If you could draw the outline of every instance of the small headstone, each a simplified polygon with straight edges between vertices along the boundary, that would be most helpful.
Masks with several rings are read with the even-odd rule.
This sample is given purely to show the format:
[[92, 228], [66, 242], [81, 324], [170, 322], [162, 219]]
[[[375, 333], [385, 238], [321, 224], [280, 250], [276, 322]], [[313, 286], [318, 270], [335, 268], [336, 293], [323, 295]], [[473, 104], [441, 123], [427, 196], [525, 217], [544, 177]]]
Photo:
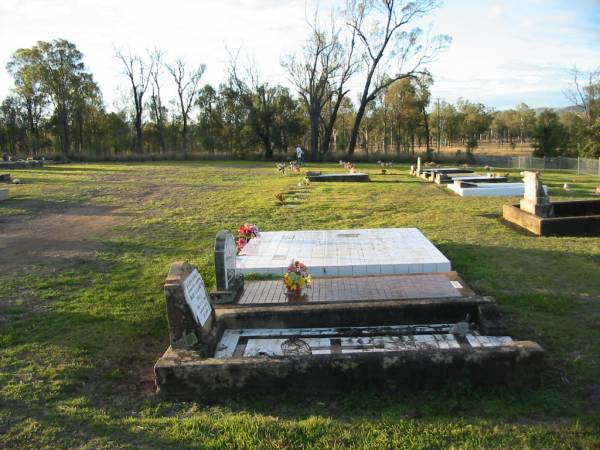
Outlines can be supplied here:
[[202, 278], [196, 267], [186, 262], [177, 262], [172, 264], [164, 287], [166, 299], [170, 341], [172, 347], [185, 348], [197, 347], [201, 350], [210, 351], [215, 339], [213, 325], [215, 320], [212, 306]]
[[553, 213], [553, 207], [550, 202], [548, 197], [540, 180], [537, 172], [525, 171], [524, 174], [524, 197], [520, 202], [520, 208], [524, 211], [544, 218], [551, 217]]
[[417, 161], [416, 175], [420, 175], [421, 173], [421, 158], [419, 157], [418, 156]]
[[2, 200], [6, 200], [9, 196], [9, 190], [7, 189], [0, 189], [0, 201]]

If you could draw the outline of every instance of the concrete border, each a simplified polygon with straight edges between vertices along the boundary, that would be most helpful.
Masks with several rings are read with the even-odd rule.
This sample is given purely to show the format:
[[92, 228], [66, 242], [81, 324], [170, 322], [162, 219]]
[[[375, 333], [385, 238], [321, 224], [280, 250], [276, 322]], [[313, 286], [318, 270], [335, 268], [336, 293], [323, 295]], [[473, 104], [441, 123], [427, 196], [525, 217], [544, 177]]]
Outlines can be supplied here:
[[411, 391], [418, 389], [429, 389], [452, 385], [474, 385], [483, 386], [500, 385], [520, 387], [539, 385], [544, 352], [536, 343], [528, 341], [514, 341], [509, 344], [496, 347], [469, 349], [462, 348], [442, 350], [369, 353], [250, 358], [202, 359], [198, 353], [192, 350], [169, 348], [155, 366], [156, 381], [159, 394], [164, 397], [188, 400], [219, 400], [228, 395], [246, 393], [298, 392], [304, 393], [327, 392], [344, 392], [367, 389]]

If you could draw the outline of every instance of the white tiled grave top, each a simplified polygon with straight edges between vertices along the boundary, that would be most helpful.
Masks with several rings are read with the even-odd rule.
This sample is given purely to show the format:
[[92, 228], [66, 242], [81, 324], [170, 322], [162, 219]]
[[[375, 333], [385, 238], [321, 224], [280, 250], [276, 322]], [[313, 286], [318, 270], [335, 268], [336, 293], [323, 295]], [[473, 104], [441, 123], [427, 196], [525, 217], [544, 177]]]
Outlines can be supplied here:
[[[377, 327], [327, 328], [267, 329], [229, 329], [225, 331], [216, 349], [215, 358], [274, 356], [345, 353], [379, 352], [460, 348], [461, 344], [457, 340], [455, 335], [450, 333], [450, 324], [413, 325], [406, 325]], [[464, 335], [471, 348], [500, 346], [512, 342], [509, 336], [483, 336], [473, 331]]]
[[[524, 183], [516, 182], [518, 183], [471, 183], [477, 186], [471, 187], [461, 187], [458, 180], [453, 183], [447, 185], [448, 188], [461, 196], [520, 196], [524, 195]], [[544, 188], [547, 193], [547, 188], [545, 185]]]
[[260, 238], [252, 239], [236, 259], [236, 269], [243, 274], [256, 273], [266, 275], [276, 275], [284, 273], [293, 258], [307, 265], [313, 277], [334, 276], [352, 276], [395, 275], [411, 273], [436, 273], [452, 271], [450, 262], [417, 228], [383, 228], [377, 229], [328, 230], [262, 232]]

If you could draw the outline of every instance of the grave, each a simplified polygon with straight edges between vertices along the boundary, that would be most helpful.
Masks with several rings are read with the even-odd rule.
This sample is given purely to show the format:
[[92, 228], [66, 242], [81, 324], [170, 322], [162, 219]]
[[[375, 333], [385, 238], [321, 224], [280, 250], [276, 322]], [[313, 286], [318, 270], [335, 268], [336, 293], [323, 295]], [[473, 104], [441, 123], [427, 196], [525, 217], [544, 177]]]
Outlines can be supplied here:
[[325, 173], [327, 174], [310, 172], [307, 173], [307, 177], [310, 182], [369, 182], [370, 178], [368, 174], [359, 172], [353, 173]]
[[294, 305], [268, 307], [213, 309], [198, 269], [187, 263], [179, 262], [172, 265], [165, 284], [170, 346], [156, 364], [154, 370], [158, 393], [163, 397], [198, 400], [216, 400], [232, 394], [255, 392], [342, 392], [366, 388], [410, 391], [456, 384], [530, 386], [539, 384], [544, 351], [534, 342], [513, 340], [507, 333], [494, 301], [488, 297], [463, 297], [450, 302], [444, 299], [423, 299], [400, 302], [394, 301], [353, 303], [351, 308], [345, 304]]
[[504, 219], [541, 236], [553, 235], [558, 236], [600, 236], [600, 200], [588, 200], [557, 202], [550, 202], [547, 191], [541, 189], [542, 184], [537, 173], [533, 172], [524, 172], [524, 178], [525, 186], [524, 197], [518, 205], [503, 205], [503, 212]]
[[0, 182], [11, 182], [11, 175], [8, 173], [2, 173], [4, 174], [0, 174]]
[[310, 268], [313, 277], [396, 275], [426, 273], [442, 273], [451, 271], [451, 263], [417, 228], [384, 228], [378, 229], [328, 230], [286, 231], [262, 232], [260, 237], [251, 240], [240, 253], [235, 263], [239, 274], [283, 275], [292, 259], [300, 260]]
[[0, 201], [8, 199], [9, 195], [9, 190], [7, 189], [0, 189]]
[[462, 197], [469, 197], [473, 196], [477, 197], [486, 196], [522, 196], [525, 190], [524, 183], [495, 183], [485, 182], [485, 183], [456, 180], [453, 184], [448, 184], [447, 188]]
[[471, 174], [462, 172], [457, 174], [451, 173], [452, 174], [442, 173], [436, 173], [434, 176], [434, 182], [437, 184], [448, 184], [453, 183], [456, 181], [460, 181], [472, 183], [480, 182], [483, 183], [506, 183], [508, 180], [508, 178], [504, 176], [491, 176], [491, 174], [484, 175], [478, 174]]

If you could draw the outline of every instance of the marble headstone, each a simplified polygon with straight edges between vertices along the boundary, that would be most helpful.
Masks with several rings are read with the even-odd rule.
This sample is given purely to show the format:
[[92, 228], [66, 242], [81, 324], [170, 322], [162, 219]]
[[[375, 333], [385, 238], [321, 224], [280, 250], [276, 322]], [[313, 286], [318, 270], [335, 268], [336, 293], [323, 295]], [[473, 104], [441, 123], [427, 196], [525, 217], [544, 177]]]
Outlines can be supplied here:
[[216, 303], [230, 303], [234, 301], [241, 291], [244, 284], [243, 276], [238, 271], [236, 266], [237, 256], [237, 250], [235, 240], [232, 234], [229, 231], [223, 230], [217, 234], [215, 244], [215, 257], [214, 255], [217, 292], [211, 293], [211, 302]]
[[217, 288], [220, 291], [227, 291], [231, 289], [234, 283], [236, 275], [236, 260], [237, 252], [235, 240], [232, 234], [227, 231], [221, 231], [217, 234], [215, 246], [215, 265]]
[[525, 171], [524, 174], [524, 197], [520, 202], [520, 209], [531, 214], [545, 218], [553, 216], [553, 208], [545, 191], [537, 172]]
[[166, 298], [170, 340], [171, 346], [181, 348], [189, 348], [197, 346], [201, 349], [214, 340], [213, 334], [214, 312], [202, 278], [196, 267], [186, 262], [177, 262], [172, 264], [164, 288]]

